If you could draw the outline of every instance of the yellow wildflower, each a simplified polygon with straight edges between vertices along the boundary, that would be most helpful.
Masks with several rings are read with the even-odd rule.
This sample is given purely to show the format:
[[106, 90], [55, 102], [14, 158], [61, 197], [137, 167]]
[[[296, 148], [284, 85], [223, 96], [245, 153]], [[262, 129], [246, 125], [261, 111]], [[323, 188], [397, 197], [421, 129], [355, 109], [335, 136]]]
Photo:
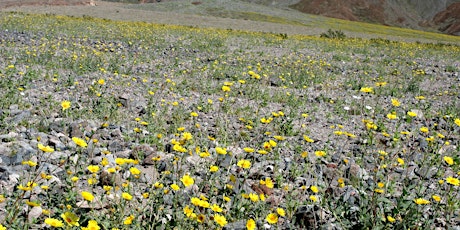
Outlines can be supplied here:
[[263, 155], [268, 153], [268, 151], [262, 149], [257, 151], [259, 154], [263, 154]]
[[100, 169], [100, 167], [96, 165], [90, 165], [87, 167], [88, 171], [89, 171], [93, 173], [97, 173]]
[[256, 226], [256, 222], [252, 219], [250, 219], [246, 222], [246, 226], [247, 230], [255, 230], [257, 225]]
[[314, 193], [318, 193], [318, 191], [319, 191], [317, 186], [312, 185], [311, 187], [310, 185], [310, 190]]
[[226, 148], [216, 147], [215, 149], [218, 154], [222, 154], [223, 155], [227, 154], [227, 152]]
[[232, 89], [228, 86], [224, 85], [223, 87], [222, 85], [222, 91], [226, 92], [230, 92], [231, 90]]
[[242, 149], [247, 153], [251, 153], [254, 152], [254, 149], [252, 148], [246, 147]]
[[418, 199], [414, 199], [414, 202], [419, 205], [423, 205], [431, 203], [427, 200], [422, 198], [416, 198]]
[[185, 175], [181, 178], [181, 181], [185, 187], [188, 187], [194, 184], [194, 179], [187, 174]]
[[124, 225], [128, 225], [132, 224], [132, 221], [136, 218], [132, 215], [131, 215], [127, 217], [126, 217], [123, 223]]
[[81, 194], [84, 199], [91, 202], [92, 201], [94, 200], [94, 196], [89, 192], [85, 191], [82, 191]]
[[362, 92], [367, 93], [373, 93], [373, 88], [371, 87], [363, 87], [359, 90]]
[[210, 172], [217, 172], [219, 169], [219, 167], [214, 165], [210, 167]]
[[387, 113], [387, 118], [391, 120], [397, 119], [398, 118], [396, 114], [390, 113], [388, 115]]
[[22, 161], [22, 165], [30, 165], [28, 166], [33, 167], [37, 165], [37, 163], [29, 160], [30, 161]]
[[215, 212], [222, 212], [223, 211], [222, 208], [218, 207], [220, 206], [216, 204], [214, 204], [209, 208]]
[[391, 216], [387, 216], [387, 220], [391, 223], [395, 222], [397, 220]]
[[285, 214], [285, 210], [282, 208], [277, 208], [276, 210], [279, 216], [283, 216], [284, 218]]
[[407, 114], [408, 116], [412, 117], [416, 117], [417, 115], [418, 114], [412, 111], [408, 111]]
[[46, 218], [45, 220], [45, 224], [46, 224], [52, 227], [63, 227], [64, 225], [62, 221], [54, 218]]
[[44, 146], [44, 145], [39, 143], [37, 146], [38, 148], [44, 152], [54, 152], [54, 149], [52, 147], [48, 146]]
[[393, 106], [397, 107], [400, 106], [400, 103], [398, 99], [392, 98], [391, 101]]
[[100, 226], [98, 224], [96, 220], [89, 220], [88, 223], [87, 227], [82, 227], [81, 230], [100, 230]]
[[222, 227], [224, 227], [227, 223], [227, 221], [225, 217], [221, 215], [217, 214], [215, 214], [214, 217], [214, 221], [219, 225]]
[[436, 202], [440, 202], [441, 201], [441, 197], [437, 195], [433, 195], [432, 197]]
[[133, 196], [126, 192], [123, 192], [122, 195], [123, 199], [127, 200], [128, 201], [132, 200]]
[[267, 186], [269, 188], [273, 188], [274, 186], [274, 184], [271, 178], [267, 177], [266, 176], [265, 180], [260, 180], [260, 184]]
[[448, 156], [444, 156], [443, 158], [445, 162], [449, 165], [453, 165], [454, 163], [454, 162], [453, 158]]
[[239, 161], [238, 160], [237, 166], [241, 167], [242, 168], [247, 169], [251, 167], [251, 162], [248, 160], [243, 159]]
[[312, 143], [315, 141], [306, 135], [303, 135], [303, 137], [306, 142]]
[[459, 186], [460, 184], [460, 180], [456, 178], [452, 177], [447, 177], [446, 180], [447, 183], [455, 186]]
[[322, 157], [326, 156], [326, 152], [324, 151], [315, 151], [315, 155], [318, 157]]
[[175, 191], [179, 190], [181, 188], [176, 184], [171, 184], [171, 186], [170, 187]]
[[249, 195], [249, 199], [253, 202], [258, 202], [259, 200], [259, 196], [258, 195], [254, 193], [250, 193]]
[[424, 133], [428, 133], [429, 131], [427, 127], [422, 127], [421, 126], [420, 131]]
[[85, 147], [87, 147], [87, 145], [86, 141], [80, 138], [76, 137], [72, 137], [73, 142], [77, 145], [84, 148]]
[[70, 108], [71, 106], [71, 102], [66, 100], [65, 100], [61, 102], [61, 106], [63, 111]]
[[271, 213], [267, 215], [265, 219], [269, 224], [276, 224], [278, 221], [278, 215], [274, 213]]
[[79, 226], [78, 220], [79, 222], [79, 217], [75, 214], [71, 212], [66, 212], [62, 214], [61, 213], [61, 218], [70, 226]]
[[132, 173], [130, 174], [137, 175], [138, 175], [142, 172], [140, 170], [135, 167], [132, 167], [128, 170]]
[[460, 126], [460, 119], [458, 118], [457, 117], [454, 121], [454, 123], [458, 126]]

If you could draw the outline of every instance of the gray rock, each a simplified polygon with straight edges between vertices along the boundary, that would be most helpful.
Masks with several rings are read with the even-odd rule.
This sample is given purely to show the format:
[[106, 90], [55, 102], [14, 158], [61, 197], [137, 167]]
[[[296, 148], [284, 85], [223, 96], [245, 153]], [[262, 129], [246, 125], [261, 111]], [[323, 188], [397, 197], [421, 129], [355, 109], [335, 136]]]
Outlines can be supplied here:
[[8, 177], [9, 182], [15, 184], [19, 182], [20, 176], [19, 174], [15, 173], [11, 173]]
[[7, 143], [0, 143], [0, 157], [4, 163], [4, 164], [8, 165], [10, 164], [10, 160], [9, 157], [12, 151], [10, 147], [8, 146], [11, 144]]
[[424, 119], [424, 115], [423, 111], [422, 111], [418, 109], [411, 109], [411, 112], [413, 112], [417, 114], [416, 117], [418, 119], [424, 120], [422, 119]]
[[93, 157], [91, 160], [91, 164], [96, 165], [97, 165], [102, 161], [103, 157], [101, 156], [95, 156], [97, 157]]
[[238, 156], [242, 156], [244, 153], [245, 155], [245, 153], [241, 147], [235, 146], [228, 146], [227, 149], [228, 152], [231, 152], [231, 154], [238, 158]]
[[35, 206], [37, 207], [33, 207], [29, 212], [27, 217], [30, 224], [31, 223], [35, 221], [35, 220], [39, 218], [42, 213], [43, 209], [39, 206]]
[[121, 138], [122, 136], [122, 130], [121, 132], [120, 128], [118, 128], [114, 129], [111, 133], [110, 131], [110, 136], [114, 138]]
[[76, 137], [83, 138], [84, 136], [84, 134], [81, 129], [81, 124], [76, 123], [72, 123], [74, 124], [71, 124], [70, 129], [70, 136], [72, 137]]
[[237, 222], [228, 223], [226, 226], [225, 225], [223, 229], [226, 230], [245, 230], [246, 228], [246, 221], [239, 221]]
[[12, 173], [10, 168], [9, 167], [4, 165], [0, 165], [0, 181], [2, 180], [4, 180], [2, 181], [9, 180], [9, 177]]
[[44, 162], [44, 163], [41, 164], [42, 170], [44, 172], [50, 173], [54, 175], [60, 175], [64, 176], [65, 172], [63, 168], [49, 163]]
[[66, 120], [62, 118], [56, 118], [54, 121], [50, 122], [49, 127], [50, 130], [61, 133], [69, 133], [69, 128], [67, 124], [68, 124]]
[[128, 149], [123, 151], [119, 151], [111, 150], [109, 145], [109, 149], [116, 157], [121, 158], [129, 158], [131, 155], [132, 150]]
[[10, 112], [10, 116], [13, 116], [18, 114], [22, 111], [20, 110], [19, 109], [19, 105], [15, 104], [12, 104], [12, 106], [11, 104], [9, 108]]
[[[185, 159], [188, 164], [189, 162], [189, 165], [196, 166], [202, 164], [204, 164], [206, 161], [206, 159], [199, 156], [195, 154], [191, 155], [193, 156], [187, 156]], [[184, 169], [184, 170], [188, 171], [185, 169]]]
[[[119, 152], [123, 150], [124, 146], [125, 145], [123, 145], [121, 140], [115, 140], [111, 142], [108, 147], [108, 150], [113, 153]], [[126, 154], [129, 154], [125, 157], [129, 157], [131, 151], [130, 151]]]
[[218, 162], [219, 166], [220, 166], [224, 168], [225, 168], [229, 167], [232, 162], [234, 158], [230, 154], [226, 154], [224, 155], [218, 154], [217, 159], [218, 157]]
[[438, 172], [438, 168], [434, 167], [429, 168], [428, 166], [422, 166], [422, 167], [415, 170], [415, 175], [416, 175], [424, 179], [425, 179], [429, 180], [430, 179]]
[[64, 150], [68, 147], [67, 146], [63, 144], [59, 138], [52, 136], [50, 136], [49, 141], [49, 145], [54, 148], [54, 149], [58, 151], [60, 150]]
[[328, 219], [330, 215], [322, 208], [316, 205], [305, 205], [307, 206], [302, 206], [297, 209], [294, 214], [294, 225], [295, 225], [300, 228], [305, 229], [317, 229], [325, 223], [326, 222], [323, 221]]
[[351, 205], [358, 204], [359, 200], [359, 191], [353, 187], [349, 185], [347, 187], [346, 185], [342, 198], [342, 200], [347, 203]]
[[352, 178], [361, 179], [367, 180], [369, 177], [369, 176], [366, 170], [362, 168], [357, 164], [351, 163], [348, 169], [347, 168], [347, 173], [346, 173], [349, 177], [349, 179], [354, 179]]
[[[103, 156], [100, 158], [106, 158], [108, 160], [109, 164], [109, 165], [113, 166], [116, 165], [115, 158], [116, 158], [114, 154], [111, 154]], [[102, 162], [102, 159], [101, 160]]]
[[305, 177], [299, 177], [295, 178], [295, 185], [298, 189], [299, 188], [303, 186], [306, 186], [307, 188], [310, 187], [312, 183], [311, 184], [311, 179], [309, 179]]
[[426, 138], [420, 138], [415, 141], [419, 144], [420, 150], [421, 148], [424, 152], [428, 147], [428, 142], [424, 139]]
[[10, 119], [7, 119], [7, 121], [14, 124], [18, 124], [23, 121], [30, 117], [31, 116], [31, 112], [27, 110], [25, 111], [23, 111], [16, 115]]
[[323, 176], [324, 176], [330, 180], [331, 180], [340, 176], [341, 173], [339, 169], [335, 167], [327, 167], [327, 165], [317, 165], [317, 171], [321, 172]]
[[147, 156], [153, 154], [155, 150], [154, 148], [147, 144], [144, 144], [133, 147], [132, 150], [133, 150], [131, 154], [133, 154], [130, 156], [134, 158], [132, 159], [139, 159], [137, 160], [143, 159]]
[[159, 174], [157, 169], [153, 166], [148, 166], [150, 167], [141, 167], [139, 168], [142, 173], [140, 178], [142, 182], [147, 183], [152, 183], [152, 181], [156, 181], [159, 177]]
[[118, 97], [120, 103], [125, 107], [129, 108], [130, 104], [130, 100], [131, 96], [129, 94], [125, 93], [121, 95], [120, 94], [119, 99]]
[[263, 162], [257, 162], [252, 165], [249, 171], [250, 178], [257, 179], [268, 177], [273, 174], [274, 170], [273, 162], [271, 161], [265, 161]]
[[120, 174], [118, 172], [112, 173], [110, 173], [105, 170], [101, 172], [99, 181], [101, 185], [103, 185], [116, 186], [114, 185], [120, 186], [122, 182], [122, 178]]
[[14, 132], [10, 132], [10, 133], [2, 135], [0, 135], [0, 140], [2, 141], [9, 140], [17, 138], [19, 135], [18, 133]]
[[[10, 148], [11, 148], [11, 152], [9, 154], [9, 164], [12, 165], [17, 165], [22, 163], [22, 161], [27, 160], [29, 159], [31, 155], [36, 153], [38, 151], [37, 150], [31, 147], [28, 142], [22, 141], [18, 141], [16, 142], [12, 142]], [[6, 162], [4, 157], [2, 157], [5, 162]]]

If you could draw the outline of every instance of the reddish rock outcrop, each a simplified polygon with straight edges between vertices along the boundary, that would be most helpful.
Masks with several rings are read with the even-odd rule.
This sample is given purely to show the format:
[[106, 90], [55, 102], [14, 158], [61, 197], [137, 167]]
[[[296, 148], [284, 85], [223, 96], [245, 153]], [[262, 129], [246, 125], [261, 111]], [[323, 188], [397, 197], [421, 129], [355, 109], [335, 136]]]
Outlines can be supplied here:
[[377, 23], [387, 25], [406, 27], [415, 29], [432, 28], [448, 34], [460, 35], [460, 2], [455, 0], [449, 0], [453, 3], [446, 7], [449, 2], [443, 1], [436, 3], [425, 1], [411, 2], [395, 0], [301, 0], [292, 7], [303, 12], [313, 14], [354, 21], [360, 21]]
[[460, 3], [454, 3], [449, 6], [448, 6], [446, 10], [442, 11], [435, 15], [432, 21], [435, 25], [439, 26], [438, 29], [446, 33], [456, 35], [460, 35]]

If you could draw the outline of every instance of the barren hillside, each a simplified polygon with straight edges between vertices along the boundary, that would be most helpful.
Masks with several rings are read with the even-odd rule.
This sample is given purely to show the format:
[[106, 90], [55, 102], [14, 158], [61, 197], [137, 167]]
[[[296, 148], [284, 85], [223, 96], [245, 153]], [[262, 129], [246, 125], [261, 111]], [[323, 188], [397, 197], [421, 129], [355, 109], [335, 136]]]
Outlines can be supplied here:
[[362, 21], [418, 29], [430, 30], [431, 29], [438, 30], [445, 33], [456, 35], [460, 35], [460, 1], [456, 0], [430, 1], [419, 1], [383, 0], [302, 0], [292, 6], [292, 7], [306, 13], [314, 14], [343, 19], [355, 21]]

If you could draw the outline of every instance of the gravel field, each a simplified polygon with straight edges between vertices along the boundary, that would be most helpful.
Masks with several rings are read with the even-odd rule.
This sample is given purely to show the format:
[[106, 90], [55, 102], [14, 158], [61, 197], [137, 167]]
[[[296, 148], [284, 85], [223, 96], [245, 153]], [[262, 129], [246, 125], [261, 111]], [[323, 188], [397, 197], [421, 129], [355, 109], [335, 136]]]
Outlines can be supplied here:
[[[10, 8], [6, 11], [41, 12], [53, 15], [26, 15], [22, 13], [0, 13], [0, 109], [0, 222], [12, 229], [39, 229], [59, 226], [59, 220], [71, 229], [95, 224], [104, 229], [207, 229], [211, 228], [248, 229], [349, 229], [460, 228], [459, 198], [460, 148], [460, 46], [452, 44], [392, 41], [385, 38], [373, 39], [354, 38], [332, 39], [301, 35], [304, 27], [283, 24], [133, 9], [115, 3], [97, 2], [97, 6], [42, 6]], [[186, 26], [149, 24], [140, 20], [164, 24], [187, 22]], [[81, 18], [54, 15], [58, 13], [85, 17]], [[98, 19], [99, 15], [122, 21]]]

